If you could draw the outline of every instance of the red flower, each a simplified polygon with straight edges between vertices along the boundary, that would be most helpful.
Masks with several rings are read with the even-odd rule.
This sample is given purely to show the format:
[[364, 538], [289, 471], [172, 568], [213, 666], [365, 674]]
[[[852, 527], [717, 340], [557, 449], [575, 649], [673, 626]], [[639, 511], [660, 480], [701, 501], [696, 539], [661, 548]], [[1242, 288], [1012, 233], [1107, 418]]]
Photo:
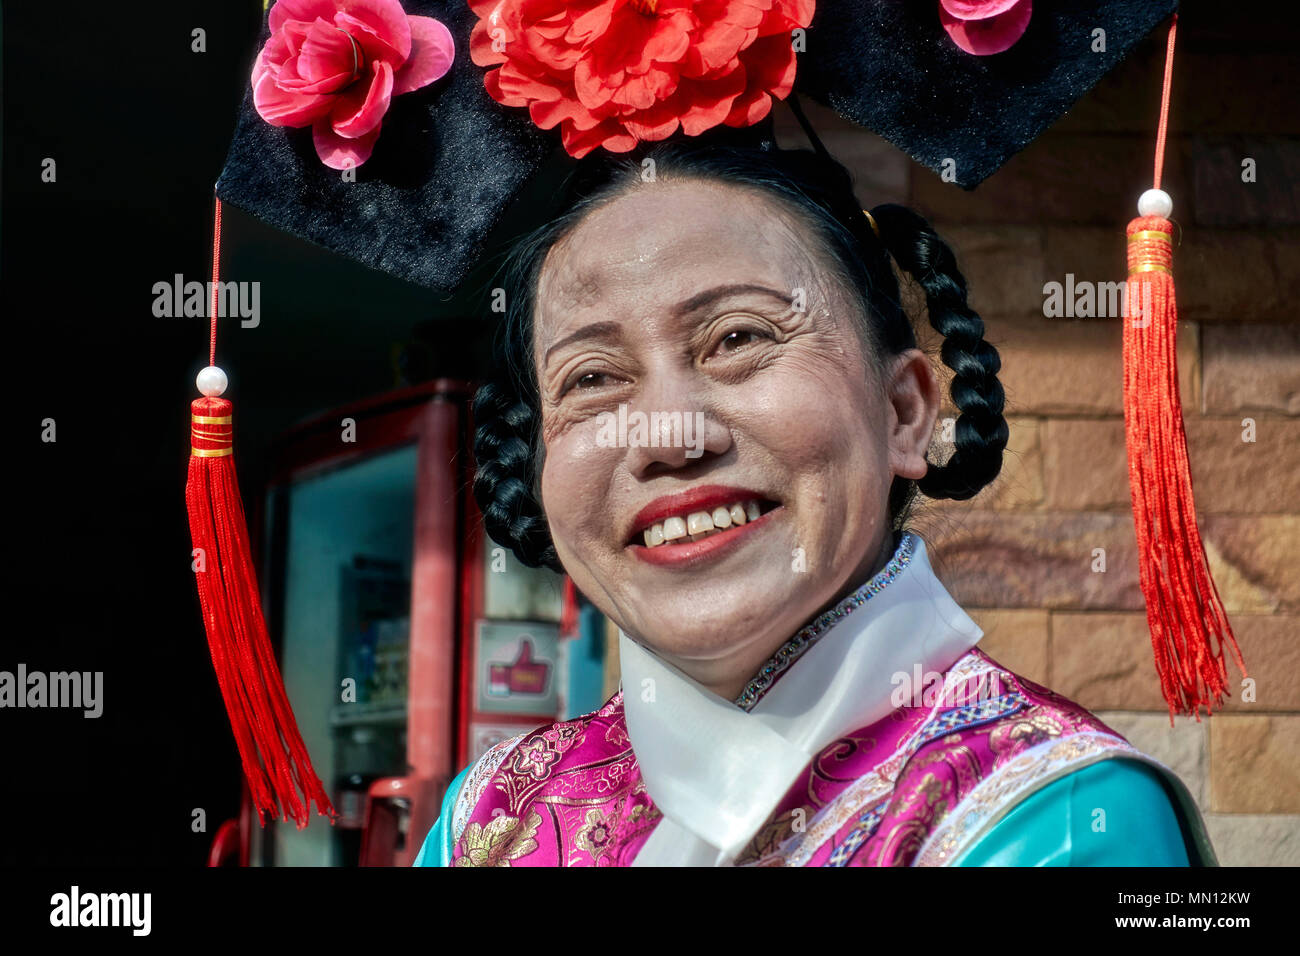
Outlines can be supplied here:
[[1032, 0], [940, 0], [940, 22], [953, 40], [964, 51], [976, 55], [990, 55], [1005, 51], [1017, 42], [1026, 30], [1032, 14]]
[[256, 60], [252, 76], [254, 105], [263, 119], [275, 126], [301, 127], [311, 125], [317, 155], [330, 168], [345, 169], [360, 165], [370, 156], [392, 96], [416, 90], [437, 80], [449, 70], [454, 54], [454, 43], [446, 26], [431, 17], [407, 16], [397, 0], [279, 0], [269, 13], [270, 38]]
[[796, 67], [791, 32], [812, 22], [815, 0], [468, 0], [479, 20], [470, 35], [470, 57], [478, 66], [500, 66], [485, 74], [485, 87], [493, 99], [505, 105], [527, 107], [534, 123], [546, 130], [559, 124], [565, 149], [578, 158], [601, 146], [612, 152], [627, 152], [639, 141], [662, 140], [680, 128], [690, 136], [722, 124], [738, 128], [758, 122], [770, 111], [772, 96], [782, 100], [792, 89]]

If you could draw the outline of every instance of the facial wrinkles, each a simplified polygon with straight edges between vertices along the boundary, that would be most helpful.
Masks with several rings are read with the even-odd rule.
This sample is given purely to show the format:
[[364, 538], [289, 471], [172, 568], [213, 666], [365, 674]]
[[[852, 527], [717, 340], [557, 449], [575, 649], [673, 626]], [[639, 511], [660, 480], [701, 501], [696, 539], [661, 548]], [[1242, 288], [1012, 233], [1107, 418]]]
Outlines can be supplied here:
[[[538, 356], [554, 343], [593, 321], [615, 321], [620, 327], [619, 334], [560, 348], [542, 370], [543, 438], [546, 445], [591, 416], [560, 395], [568, 370], [582, 366], [584, 359], [598, 355], [600, 368], [630, 380], [654, 367], [670, 366], [680, 342], [691, 338], [689, 328], [676, 328], [668, 317], [680, 300], [710, 285], [718, 249], [748, 249], [736, 277], [747, 269], [756, 279], [776, 288], [803, 289], [805, 313], [799, 314], [788, 309], [779, 317], [765, 300], [761, 315], [782, 334], [781, 351], [765, 350], [759, 363], [776, 360], [796, 363], [809, 383], [833, 377], [826, 361], [828, 355], [846, 359], [857, 354], [857, 344], [831, 314], [831, 309], [845, 309], [845, 299], [812, 256], [812, 250], [789, 225], [784, 214], [772, 215], [771, 203], [744, 190], [727, 189], [741, 202], [765, 204], [763, 220], [773, 226], [755, 236], [744, 216], [736, 215], [682, 234], [677, 223], [651, 218], [649, 227], [637, 231], [629, 245], [626, 219], [608, 215], [611, 205], [596, 211], [549, 254], [539, 287]], [[779, 406], [760, 392], [758, 404], [737, 407], [734, 433], [743, 434], [748, 423], [781, 414]], [[744, 312], [750, 307], [740, 299], [701, 313]], [[814, 348], [790, 348], [804, 336], [817, 340]], [[599, 453], [589, 436], [581, 442], [582, 453]], [[693, 394], [707, 393], [708, 375], [703, 388], [692, 378]], [[633, 204], [646, 197], [627, 196]]]
[[[629, 249], [626, 218], [611, 216], [609, 206], [596, 210], [548, 254], [539, 285], [535, 354], [541, 366], [541, 379], [554, 386], [555, 360], [574, 350], [567, 347], [549, 363], [543, 360], [548, 347], [588, 323], [604, 320], [622, 323], [628, 336], [639, 331], [641, 345], [671, 338], [665, 320], [680, 300], [708, 286], [720, 247], [745, 248], [750, 252], [738, 266], [766, 284], [792, 295], [796, 287], [805, 289], [805, 308], [816, 321], [816, 306], [825, 307], [828, 290], [807, 249], [785, 221], [784, 215], [763, 217], [774, 227], [757, 235], [744, 229], [742, 215], [709, 223], [709, 227], [681, 232], [679, 224], [661, 219], [638, 231]], [[738, 195], [737, 203], [768, 202], [741, 190], [720, 187]], [[633, 194], [613, 203], [644, 203], [646, 197]], [[595, 349], [596, 339], [583, 345]], [[834, 323], [812, 323], [833, 328]], [[719, 236], [719, 229], [732, 234]]]

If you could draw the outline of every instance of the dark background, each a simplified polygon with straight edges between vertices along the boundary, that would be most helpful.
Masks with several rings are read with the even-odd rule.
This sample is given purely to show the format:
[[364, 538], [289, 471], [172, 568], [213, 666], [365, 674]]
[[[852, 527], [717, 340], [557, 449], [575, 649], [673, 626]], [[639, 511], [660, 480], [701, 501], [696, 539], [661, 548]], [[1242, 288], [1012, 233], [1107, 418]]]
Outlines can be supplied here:
[[[7, 615], [0, 669], [104, 671], [103, 716], [85, 720], [79, 711], [6, 709], [0, 721], [0, 806], [5, 822], [0, 864], [201, 864], [218, 824], [239, 810], [240, 767], [207, 649], [193, 580], [184, 496], [193, 377], [206, 363], [207, 319], [154, 317], [153, 283], [210, 278], [213, 193], [256, 53], [262, 13], [256, 1], [135, 5], [27, 2], [4, 7], [3, 302], [13, 367], [3, 425], [17, 483], [8, 493]], [[252, 532], [276, 434], [319, 411], [441, 374], [472, 378], [482, 372], [493, 327], [482, 296], [492, 259], [451, 298], [390, 278], [272, 230], [232, 206], [223, 205], [223, 280], [261, 282], [261, 326], [244, 330], [234, 318], [220, 322], [217, 363], [229, 372], [236, 419], [236, 461]], [[490, 240], [494, 250], [531, 221], [525, 195]], [[207, 811], [207, 833], [191, 832], [191, 812], [199, 806]], [[56, 421], [57, 443], [40, 442], [40, 421]], [[57, 160], [57, 182], [40, 181], [45, 157]], [[206, 30], [206, 53], [191, 52], [191, 30]]]
[[[206, 647], [193, 581], [184, 501], [189, 403], [196, 371], [206, 363], [206, 319], [154, 318], [152, 285], [178, 274], [205, 282], [209, 272], [212, 194], [255, 54], [261, 13], [257, 2], [90, 4], [31, 0], [4, 5], [3, 205], [0, 213], [7, 400], [0, 422], [12, 483], [6, 493], [5, 613], [0, 669], [104, 671], [104, 715], [95, 721], [68, 710], [6, 710], [0, 713], [0, 865], [201, 865], [217, 825], [238, 810], [240, 769]], [[275, 233], [227, 205], [225, 279], [261, 281], [261, 328], [244, 331], [233, 320], [222, 325], [218, 361], [231, 374], [240, 478], [251, 507], [265, 478], [274, 435], [312, 413], [435, 374], [474, 375], [482, 369], [491, 328], [482, 299], [485, 276], [476, 273], [456, 298], [446, 300]], [[1295, 50], [1298, 38], [1285, 5], [1184, 3], [1179, 41], [1228, 52]], [[1278, 77], [1278, 85], [1252, 94], [1294, 99], [1293, 78]], [[529, 224], [524, 201], [493, 242]], [[49, 156], [57, 161], [57, 183], [41, 182], [41, 162]], [[41, 443], [41, 422], [57, 421], [58, 443]], [[191, 53], [191, 30], [205, 29], [207, 52]], [[208, 832], [191, 832], [191, 812], [206, 809]], [[1142, 56], [1162, 46], [1164, 30], [1137, 51]]]

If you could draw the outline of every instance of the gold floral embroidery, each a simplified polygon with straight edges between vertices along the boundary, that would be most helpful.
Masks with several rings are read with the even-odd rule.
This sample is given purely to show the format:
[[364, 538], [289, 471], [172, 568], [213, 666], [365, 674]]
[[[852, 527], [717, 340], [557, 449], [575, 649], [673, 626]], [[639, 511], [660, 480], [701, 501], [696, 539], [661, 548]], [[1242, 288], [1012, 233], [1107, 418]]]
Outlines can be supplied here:
[[617, 840], [622, 844], [629, 842], [645, 831], [654, 829], [663, 815], [657, 808], [638, 802], [632, 809], [621, 825]]
[[510, 813], [521, 813], [532, 797], [544, 788], [564, 755], [574, 747], [583, 743], [588, 716], [573, 721], [558, 723], [530, 735], [516, 746], [511, 760], [504, 765], [503, 771], [495, 781], [495, 788], [506, 795]]
[[612, 822], [617, 813], [603, 814], [599, 808], [593, 808], [587, 812], [584, 824], [574, 837], [574, 845], [588, 854], [595, 863], [608, 849], [612, 833]]
[[498, 768], [509, 755], [517, 744], [523, 740], [525, 735], [521, 735], [499, 742], [484, 753], [473, 766], [467, 777], [453, 811], [453, 838], [458, 842], [474, 808], [482, 797]]
[[514, 768], [516, 772], [530, 774], [535, 780], [544, 780], [549, 774], [551, 765], [560, 759], [561, 754], [548, 746], [548, 742], [539, 734], [517, 748]]
[[989, 745], [999, 762], [1005, 760], [1009, 754], [1033, 747], [1052, 739], [1060, 737], [1065, 728], [1059, 717], [1038, 705], [1024, 712], [1017, 719], [996, 725], [989, 734]]
[[509, 861], [518, 859], [538, 849], [538, 844], [535, 838], [542, 823], [541, 816], [534, 810], [530, 810], [526, 821], [521, 824], [520, 818], [503, 815], [495, 817], [485, 826], [472, 822], [468, 824], [460, 843], [461, 856], [456, 859], [454, 866], [473, 866], [484, 867], [511, 866]]
[[807, 820], [816, 812], [814, 807], [797, 807], [789, 810], [763, 826], [734, 861], [734, 865], [741, 866], [748, 865], [776, 853], [781, 844], [793, 835], [796, 820], [802, 822]]
[[964, 794], [977, 785], [982, 778], [982, 770], [979, 758], [964, 740], [983, 734], [985, 728], [975, 728], [969, 731], [951, 734], [937, 741], [937, 748], [927, 755], [918, 758], [909, 765], [909, 771], [914, 771], [940, 763], [947, 773], [951, 774], [956, 794]]
[[630, 739], [627, 734], [624, 724], [620, 722], [611, 722], [605, 732], [604, 741], [615, 746], [630, 745]]

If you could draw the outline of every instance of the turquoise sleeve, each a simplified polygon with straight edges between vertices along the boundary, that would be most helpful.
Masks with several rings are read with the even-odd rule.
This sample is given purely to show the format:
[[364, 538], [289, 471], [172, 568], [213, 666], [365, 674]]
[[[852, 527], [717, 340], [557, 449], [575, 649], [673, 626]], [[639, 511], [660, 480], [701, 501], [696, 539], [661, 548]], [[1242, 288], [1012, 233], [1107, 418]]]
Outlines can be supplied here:
[[953, 864], [959, 866], [1150, 866], [1185, 867], [1190, 865], [1176, 803], [1167, 792], [1157, 771], [1141, 762], [1124, 758], [1106, 759], [1069, 774], [1028, 796]]
[[450, 866], [454, 847], [452, 822], [455, 804], [470, 767], [466, 767], [449, 784], [441, 805], [440, 816], [426, 837], [420, 851], [412, 866]]

